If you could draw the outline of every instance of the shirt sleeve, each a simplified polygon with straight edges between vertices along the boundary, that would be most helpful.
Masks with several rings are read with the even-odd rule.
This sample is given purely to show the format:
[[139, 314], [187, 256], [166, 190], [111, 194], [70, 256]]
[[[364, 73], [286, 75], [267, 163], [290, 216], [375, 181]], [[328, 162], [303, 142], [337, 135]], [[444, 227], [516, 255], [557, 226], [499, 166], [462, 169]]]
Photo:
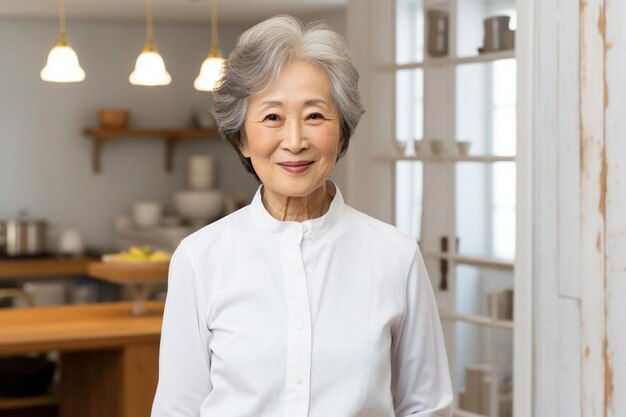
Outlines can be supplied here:
[[436, 303], [430, 281], [418, 246], [409, 269], [406, 285], [406, 302], [404, 316], [394, 335], [392, 347], [392, 388], [396, 417], [414, 416], [425, 417], [450, 417], [453, 397], [450, 376], [442, 330]]
[[210, 374], [210, 350], [211, 334], [206, 323], [204, 303], [192, 262], [182, 243], [176, 250], [170, 262], [167, 293], [160, 344], [159, 367], [159, 379], [150, 417], [186, 417], [199, 416], [202, 403], [212, 389]]

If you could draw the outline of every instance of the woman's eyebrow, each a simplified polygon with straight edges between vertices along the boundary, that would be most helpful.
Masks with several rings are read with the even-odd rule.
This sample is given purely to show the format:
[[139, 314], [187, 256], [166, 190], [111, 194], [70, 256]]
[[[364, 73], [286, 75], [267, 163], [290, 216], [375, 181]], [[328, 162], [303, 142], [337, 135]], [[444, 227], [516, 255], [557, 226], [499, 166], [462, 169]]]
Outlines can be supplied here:
[[325, 100], [321, 99], [311, 99], [306, 101], [305, 100], [305, 105], [308, 106], [316, 105], [321, 104], [327, 107], [329, 107], [328, 106]]
[[263, 109], [270, 107], [277, 106], [281, 106], [283, 102], [270, 100], [269, 101], [265, 101], [261, 103], [260, 107]]
[[[274, 100], [266, 100], [268, 101], [263, 101], [260, 105], [261, 109], [265, 109], [271, 107], [277, 106], [278, 107], [282, 106], [284, 104], [280, 101]], [[324, 100], [320, 98], [315, 98], [317, 99], [311, 99], [307, 100], [304, 102], [305, 106], [319, 105], [320, 104], [325, 106], [328, 107], [328, 105], [325, 100]]]

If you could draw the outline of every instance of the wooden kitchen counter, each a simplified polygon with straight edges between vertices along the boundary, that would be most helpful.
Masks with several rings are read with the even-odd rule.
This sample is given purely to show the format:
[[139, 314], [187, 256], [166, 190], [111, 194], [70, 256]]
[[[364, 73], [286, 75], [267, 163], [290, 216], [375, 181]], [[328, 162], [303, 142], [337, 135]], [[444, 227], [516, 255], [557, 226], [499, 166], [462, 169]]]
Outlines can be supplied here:
[[132, 316], [133, 304], [128, 302], [52, 307], [43, 307], [0, 310], [0, 356], [33, 352], [60, 351], [60, 378], [55, 397], [58, 404], [56, 415], [60, 417], [149, 417], [158, 377], [158, 352], [164, 302], [160, 301], [150, 301], [145, 303], [147, 314], [140, 316]]
[[45, 278], [57, 276], [82, 276], [87, 275], [87, 266], [89, 262], [93, 262], [96, 259], [84, 256], [78, 257], [57, 257], [34, 259], [16, 259], [0, 258], [0, 280], [10, 280], [28, 278]]
[[145, 303], [147, 314], [142, 316], [132, 316], [133, 303], [126, 302], [63, 306], [5, 309], [0, 309], [0, 355], [38, 351], [63, 351], [117, 348], [133, 344], [157, 344], [160, 337], [164, 301], [149, 301]]

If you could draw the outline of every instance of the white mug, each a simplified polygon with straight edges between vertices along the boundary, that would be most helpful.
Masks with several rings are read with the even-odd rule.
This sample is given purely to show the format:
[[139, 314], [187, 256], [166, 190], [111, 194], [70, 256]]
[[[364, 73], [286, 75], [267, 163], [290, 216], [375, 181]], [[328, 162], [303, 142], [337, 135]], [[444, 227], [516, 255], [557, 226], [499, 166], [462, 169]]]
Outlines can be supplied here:
[[78, 255], [82, 254], [84, 250], [84, 246], [83, 239], [80, 232], [77, 229], [69, 228], [61, 231], [58, 242], [58, 252], [61, 254]]
[[132, 210], [133, 214], [133, 219], [136, 225], [141, 228], [151, 228], [159, 225], [161, 218], [162, 206], [159, 202], [151, 201], [145, 201], [141, 202], [134, 203]]

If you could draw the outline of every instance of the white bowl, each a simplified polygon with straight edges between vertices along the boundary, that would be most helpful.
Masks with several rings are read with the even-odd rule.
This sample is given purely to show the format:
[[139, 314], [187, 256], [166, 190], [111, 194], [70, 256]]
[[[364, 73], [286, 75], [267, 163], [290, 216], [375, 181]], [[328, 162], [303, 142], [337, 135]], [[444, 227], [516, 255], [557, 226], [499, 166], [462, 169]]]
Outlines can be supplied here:
[[186, 190], [173, 193], [174, 204], [179, 215], [184, 218], [192, 221], [205, 220], [212, 220], [223, 214], [224, 204], [224, 193], [220, 190]]

